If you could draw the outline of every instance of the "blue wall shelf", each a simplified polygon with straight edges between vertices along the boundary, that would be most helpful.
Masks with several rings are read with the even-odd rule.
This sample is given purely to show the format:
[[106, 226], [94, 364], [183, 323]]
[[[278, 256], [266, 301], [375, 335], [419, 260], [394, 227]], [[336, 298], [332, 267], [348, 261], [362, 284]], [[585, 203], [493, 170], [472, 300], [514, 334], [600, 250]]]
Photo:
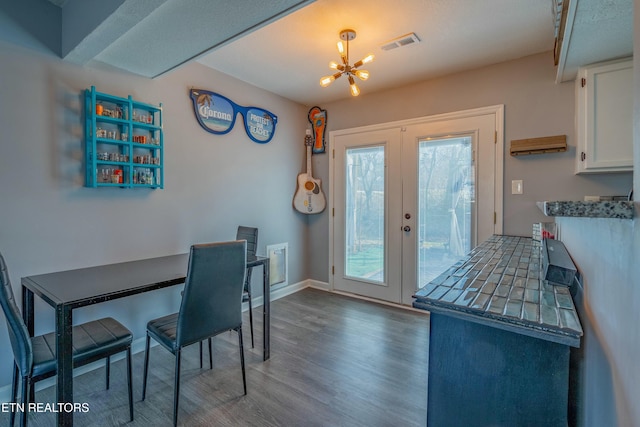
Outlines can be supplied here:
[[98, 92], [93, 85], [90, 89], [85, 90], [85, 139], [86, 187], [147, 188], [163, 188], [164, 184], [162, 110], [162, 104], [157, 106], [133, 100], [131, 96], [124, 98]]

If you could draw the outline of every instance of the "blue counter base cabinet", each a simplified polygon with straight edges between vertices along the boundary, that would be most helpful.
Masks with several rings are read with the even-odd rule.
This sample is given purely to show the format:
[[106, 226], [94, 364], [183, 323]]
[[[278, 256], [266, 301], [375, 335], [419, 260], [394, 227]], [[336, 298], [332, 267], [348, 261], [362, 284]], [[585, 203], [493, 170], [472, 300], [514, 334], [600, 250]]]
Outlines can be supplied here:
[[450, 268], [415, 293], [413, 306], [431, 312], [429, 352], [427, 423], [428, 427], [567, 427], [568, 411], [575, 411], [575, 406], [569, 407], [570, 361], [571, 348], [580, 348], [583, 332], [569, 287], [553, 285], [543, 278], [541, 243], [525, 237], [495, 235], [475, 248]]
[[85, 91], [85, 186], [90, 187], [143, 188], [160, 189], [164, 187], [164, 145], [162, 117], [162, 105], [154, 105], [136, 101], [130, 96], [124, 98], [99, 92], [93, 86]]
[[432, 427], [541, 427], [567, 426], [569, 366], [569, 346], [535, 338], [442, 314], [431, 312], [429, 355], [427, 426]]

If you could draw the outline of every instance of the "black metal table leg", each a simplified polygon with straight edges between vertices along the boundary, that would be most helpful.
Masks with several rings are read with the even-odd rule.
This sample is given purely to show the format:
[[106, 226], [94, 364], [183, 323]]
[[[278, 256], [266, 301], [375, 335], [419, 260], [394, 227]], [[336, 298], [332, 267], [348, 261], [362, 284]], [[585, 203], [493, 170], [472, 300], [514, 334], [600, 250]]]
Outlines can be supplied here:
[[23, 285], [22, 288], [22, 310], [23, 318], [27, 327], [29, 333], [32, 338], [34, 334], [34, 293]]
[[269, 263], [265, 262], [263, 265], [263, 361], [270, 359], [270, 286]]
[[[63, 304], [56, 307], [56, 331], [57, 371], [58, 378], [57, 383], [57, 402], [62, 404], [73, 403], [73, 372], [72, 349], [72, 308]], [[57, 415], [58, 421], [58, 426], [73, 426], [73, 410], [66, 410], [69, 408], [60, 408]]]

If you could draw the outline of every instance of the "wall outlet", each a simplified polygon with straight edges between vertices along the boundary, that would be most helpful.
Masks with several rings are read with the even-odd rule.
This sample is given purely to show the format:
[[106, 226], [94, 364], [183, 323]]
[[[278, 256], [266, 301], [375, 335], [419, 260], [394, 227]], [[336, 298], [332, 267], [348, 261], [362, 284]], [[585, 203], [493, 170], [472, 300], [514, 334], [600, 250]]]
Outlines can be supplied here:
[[523, 194], [523, 181], [521, 180], [512, 180], [512, 194]]

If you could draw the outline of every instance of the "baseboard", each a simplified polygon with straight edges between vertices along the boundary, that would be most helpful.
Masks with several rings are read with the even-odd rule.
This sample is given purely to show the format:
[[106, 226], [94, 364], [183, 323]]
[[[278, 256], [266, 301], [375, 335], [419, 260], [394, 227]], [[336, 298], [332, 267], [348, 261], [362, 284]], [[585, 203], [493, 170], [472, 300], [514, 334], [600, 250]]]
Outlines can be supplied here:
[[[300, 282], [278, 287], [278, 285], [272, 287], [271, 292], [271, 302], [299, 291], [308, 287], [317, 287], [316, 282], [308, 279]], [[93, 370], [103, 368], [105, 363], [104, 361], [99, 361], [74, 369], [74, 377], [84, 374]], [[145, 351], [146, 337], [135, 339], [132, 343], [132, 354], [142, 353]], [[11, 384], [0, 386], [0, 402], [9, 402], [11, 397]], [[40, 381], [36, 385], [36, 391], [56, 385], [55, 377]], [[252, 305], [254, 309], [263, 305], [263, 298], [260, 296], [252, 299]], [[111, 361], [117, 361], [126, 357], [124, 352], [111, 357]], [[248, 303], [243, 303], [243, 311], [248, 311]], [[151, 346], [154, 347], [159, 343], [152, 341]]]
[[328, 291], [336, 294], [358, 299], [382, 305], [384, 305], [401, 309], [414, 312], [425, 315], [430, 315], [429, 311], [422, 309], [415, 308], [411, 306], [396, 303], [373, 298], [351, 293], [342, 291], [334, 290], [330, 290]]
[[[271, 287], [271, 302], [276, 300], [297, 292], [310, 286], [308, 282], [311, 280], [307, 279], [293, 284], [289, 284], [285, 286], [280, 286], [276, 285]], [[252, 298], [252, 305], [254, 308], [257, 307], [262, 306], [264, 301], [262, 296]], [[243, 311], [248, 311], [248, 303], [243, 303]]]
[[307, 282], [307, 286], [312, 288], [317, 289], [328, 291], [332, 291], [330, 287], [330, 284], [326, 282], [323, 282], [311, 279], [309, 279], [305, 282]]

